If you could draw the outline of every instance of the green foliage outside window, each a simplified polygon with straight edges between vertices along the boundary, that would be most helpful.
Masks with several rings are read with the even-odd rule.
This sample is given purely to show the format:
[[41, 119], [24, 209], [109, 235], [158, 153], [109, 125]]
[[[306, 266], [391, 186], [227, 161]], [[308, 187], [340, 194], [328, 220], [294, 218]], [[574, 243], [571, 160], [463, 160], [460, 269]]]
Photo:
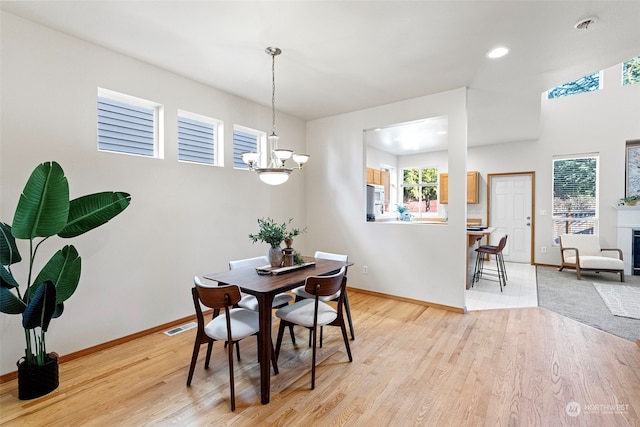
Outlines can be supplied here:
[[422, 202], [425, 202], [426, 211], [430, 211], [430, 201], [437, 200], [438, 196], [437, 194], [438, 172], [437, 168], [408, 168], [403, 170], [403, 203], [408, 204], [412, 202], [419, 202], [419, 206], [422, 206]]
[[623, 85], [628, 85], [640, 82], [640, 55], [623, 63]]

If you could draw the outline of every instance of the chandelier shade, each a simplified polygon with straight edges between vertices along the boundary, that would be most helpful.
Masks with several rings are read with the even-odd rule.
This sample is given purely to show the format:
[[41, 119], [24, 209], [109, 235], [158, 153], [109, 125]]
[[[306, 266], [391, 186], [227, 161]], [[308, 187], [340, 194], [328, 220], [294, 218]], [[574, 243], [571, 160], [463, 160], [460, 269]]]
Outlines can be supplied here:
[[285, 183], [293, 169], [286, 167], [287, 160], [291, 159], [297, 164], [297, 168], [301, 169], [304, 164], [308, 161], [310, 156], [306, 154], [298, 154], [288, 149], [282, 149], [278, 147], [279, 136], [276, 134], [275, 117], [275, 57], [282, 53], [281, 49], [274, 47], [268, 47], [264, 51], [272, 57], [272, 131], [268, 138], [268, 144], [266, 156], [262, 156], [260, 152], [248, 152], [242, 153], [242, 161], [248, 165], [250, 170], [257, 172], [262, 182], [271, 185], [279, 185]]

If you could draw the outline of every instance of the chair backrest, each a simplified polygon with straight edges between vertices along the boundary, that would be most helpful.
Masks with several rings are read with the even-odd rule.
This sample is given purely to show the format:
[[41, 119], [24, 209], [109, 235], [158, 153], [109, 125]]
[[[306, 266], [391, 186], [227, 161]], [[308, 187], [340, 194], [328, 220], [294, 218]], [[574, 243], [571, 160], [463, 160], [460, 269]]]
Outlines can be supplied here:
[[506, 245], [508, 237], [508, 235], [505, 235], [500, 239], [497, 250], [498, 252], [502, 252]]
[[[591, 234], [566, 234], [560, 236], [560, 242], [561, 248], [577, 248], [579, 252], [580, 256], [601, 256], [601, 250], [598, 236]], [[573, 256], [573, 253], [568, 255]]]
[[344, 282], [344, 278], [346, 267], [342, 267], [337, 273], [331, 275], [321, 276], [311, 276], [306, 278], [305, 283], [305, 291], [318, 297], [335, 295], [337, 293], [342, 289]]
[[195, 287], [199, 301], [205, 306], [209, 308], [216, 309], [226, 308], [227, 309], [231, 307], [241, 300], [240, 288], [236, 285], [215, 286], [211, 287], [205, 286], [196, 282], [196, 286]]
[[267, 256], [260, 256], [256, 257], [244, 259], [229, 261], [229, 270], [241, 268], [258, 267], [270, 264]]
[[332, 260], [339, 261], [347, 262], [348, 260], [348, 256], [346, 255], [332, 253], [319, 251], [316, 251], [314, 257], [316, 258]]

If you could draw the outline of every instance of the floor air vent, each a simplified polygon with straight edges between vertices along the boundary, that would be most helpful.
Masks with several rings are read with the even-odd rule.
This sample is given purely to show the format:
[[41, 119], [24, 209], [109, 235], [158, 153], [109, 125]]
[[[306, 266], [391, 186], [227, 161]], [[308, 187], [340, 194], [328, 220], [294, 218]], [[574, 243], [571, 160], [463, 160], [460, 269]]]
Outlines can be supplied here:
[[194, 322], [192, 322], [187, 324], [183, 325], [177, 327], [164, 332], [166, 335], [171, 336], [175, 335], [182, 332], [196, 327], [198, 325]]

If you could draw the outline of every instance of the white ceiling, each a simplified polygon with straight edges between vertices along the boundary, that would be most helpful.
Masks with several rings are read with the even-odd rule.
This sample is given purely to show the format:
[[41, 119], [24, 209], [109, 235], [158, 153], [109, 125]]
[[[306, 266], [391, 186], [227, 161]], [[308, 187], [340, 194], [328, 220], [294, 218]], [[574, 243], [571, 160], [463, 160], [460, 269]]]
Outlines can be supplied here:
[[[271, 58], [263, 50], [268, 46], [278, 46], [284, 53], [276, 58], [276, 106], [279, 111], [307, 120], [330, 116], [466, 86], [469, 90], [469, 146], [537, 139], [541, 91], [640, 55], [640, 1], [528, 1], [514, 0], [492, 1], [237, 1], [84, 1], [1, 1], [0, 9], [259, 103], [271, 106]], [[508, 46], [511, 54], [498, 60], [488, 60], [484, 54], [497, 45]], [[584, 31], [573, 27], [579, 19], [597, 16], [599, 21]]]

